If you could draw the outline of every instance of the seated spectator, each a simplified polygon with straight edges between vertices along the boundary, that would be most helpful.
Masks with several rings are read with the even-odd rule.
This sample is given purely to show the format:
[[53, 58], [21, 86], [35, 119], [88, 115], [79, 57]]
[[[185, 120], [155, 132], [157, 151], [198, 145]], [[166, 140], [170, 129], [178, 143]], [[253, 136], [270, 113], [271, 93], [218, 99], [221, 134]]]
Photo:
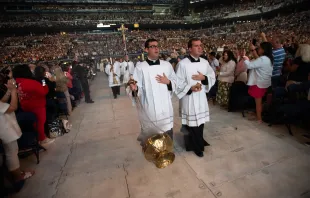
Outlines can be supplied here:
[[306, 93], [306, 97], [300, 97], [296, 100], [286, 104], [280, 106], [280, 107], [277, 112], [279, 114], [277, 115], [282, 115], [286, 117], [287, 118], [293, 119], [295, 118], [300, 119], [300, 116], [307, 116], [310, 110], [310, 74], [308, 77], [308, 81], [298, 84], [296, 84], [294, 90], [290, 90], [291, 94], [295, 94]]
[[31, 112], [35, 114], [37, 119], [37, 127], [39, 135], [39, 140], [41, 145], [49, 144], [55, 140], [53, 139], [46, 138], [44, 126], [46, 121], [46, 95], [48, 92], [48, 87], [43, 82], [41, 83], [34, 79], [33, 74], [28, 66], [24, 64], [25, 65], [20, 65], [16, 66], [13, 70], [13, 76], [16, 80], [18, 87], [18, 93], [21, 109], [26, 112]]

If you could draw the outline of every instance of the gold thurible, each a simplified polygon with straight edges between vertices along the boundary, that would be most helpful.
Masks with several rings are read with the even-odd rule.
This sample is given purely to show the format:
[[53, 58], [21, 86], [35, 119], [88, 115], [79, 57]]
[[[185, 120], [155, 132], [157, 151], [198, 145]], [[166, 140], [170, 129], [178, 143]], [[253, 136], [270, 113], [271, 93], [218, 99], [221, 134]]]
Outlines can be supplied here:
[[173, 163], [175, 159], [175, 155], [173, 152], [173, 142], [169, 135], [165, 133], [163, 134], [157, 134], [147, 139], [143, 146], [143, 152], [145, 157], [148, 161], [153, 162], [156, 166], [158, 168], [164, 168]]

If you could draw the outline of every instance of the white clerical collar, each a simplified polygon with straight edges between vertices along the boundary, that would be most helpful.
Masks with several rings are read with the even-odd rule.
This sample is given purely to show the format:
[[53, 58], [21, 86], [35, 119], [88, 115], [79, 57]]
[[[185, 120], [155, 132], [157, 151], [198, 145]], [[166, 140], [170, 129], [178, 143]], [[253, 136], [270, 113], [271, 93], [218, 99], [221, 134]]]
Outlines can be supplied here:
[[200, 60], [199, 59], [199, 58], [200, 57], [196, 58], [191, 55], [190, 56], [196, 61]]
[[148, 60], [153, 62], [154, 63], [159, 59], [152, 60], [154, 59], [150, 59], [148, 56], [147, 58]]

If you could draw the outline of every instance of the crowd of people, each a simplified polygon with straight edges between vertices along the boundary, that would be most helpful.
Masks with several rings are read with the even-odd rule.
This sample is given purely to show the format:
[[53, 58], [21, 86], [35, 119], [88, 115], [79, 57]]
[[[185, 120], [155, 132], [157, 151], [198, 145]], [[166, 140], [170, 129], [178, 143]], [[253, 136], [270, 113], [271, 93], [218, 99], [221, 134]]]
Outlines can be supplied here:
[[[26, 115], [30, 118], [32, 114], [35, 118], [35, 126], [28, 123], [32, 129], [37, 135], [39, 145], [43, 148], [54, 141], [56, 137], [63, 135], [62, 131], [69, 132], [71, 125], [68, 119], [80, 101], [84, 97], [86, 103], [94, 103], [90, 96], [89, 83], [89, 73], [92, 68], [91, 62], [61, 62], [59, 63], [45, 62], [40, 63], [24, 64], [18, 64], [13, 67], [7, 66], [0, 68], [0, 133], [1, 145], [4, 149], [6, 164], [10, 174], [13, 189], [18, 192], [23, 186], [24, 182], [34, 174], [34, 171], [22, 171], [19, 164], [18, 152], [28, 149], [34, 144], [28, 140], [29, 132], [24, 134], [25, 130], [21, 115]], [[1, 194], [2, 196], [3, 190], [1, 185]]]
[[215, 4], [211, 5], [210, 9], [205, 9], [201, 14], [200, 12], [200, 17], [202, 20], [211, 21], [209, 20], [219, 19], [224, 17], [230, 13], [255, 10], [259, 9], [266, 8], [270, 9], [272, 6], [276, 6], [280, 5], [281, 7], [283, 6], [287, 6], [303, 1], [301, 0], [283, 0], [271, 1], [265, 0], [267, 1], [250, 1], [246, 2], [242, 1], [240, 3], [236, 3], [232, 5], [221, 5]]
[[[269, 7], [272, 5], [279, 5], [286, 6], [303, 1], [301, 0], [285, 0], [271, 1], [268, 0], [264, 1], [255, 1], [236, 3], [232, 5], [218, 5], [216, 4], [212, 7], [206, 7], [203, 13], [199, 13], [197, 20], [193, 14], [193, 20], [187, 20], [182, 16], [175, 13], [173, 9], [170, 12], [158, 15], [152, 14], [155, 12], [152, 7], [148, 6], [122, 5], [124, 6], [76, 6], [72, 7], [64, 6], [44, 6], [34, 7], [31, 15], [30, 13], [24, 14], [0, 15], [0, 28], [33, 27], [64, 27], [62, 26], [72, 27], [95, 26], [102, 21], [106, 23], [130, 23], [153, 24], [174, 24], [191, 23], [197, 21], [208, 21], [225, 17], [229, 13], [245, 10], [254, 10], [261, 6], [264, 7]], [[78, 9], [85, 10], [95, 10], [96, 12], [83, 13], [71, 12]], [[43, 12], [47, 10], [51, 10], [51, 12]], [[58, 12], [54, 12], [55, 9]]]
[[[51, 124], [57, 119], [66, 121], [83, 96], [86, 103], [93, 103], [89, 89], [89, 80], [94, 66], [104, 72], [104, 70], [91, 62], [59, 62], [60, 59], [73, 59], [93, 58], [101, 60], [105, 57], [123, 56], [127, 50], [133, 62], [137, 65], [143, 58], [145, 49], [149, 52], [160, 50], [160, 59], [169, 61], [172, 65], [175, 72], [178, 73], [179, 64], [186, 56], [193, 62], [198, 61], [187, 54], [193, 52], [193, 46], [188, 44], [189, 38], [200, 37], [193, 42], [201, 42], [197, 48], [204, 50], [201, 57], [208, 61], [216, 76], [207, 96], [221, 106], [229, 111], [235, 111], [248, 102], [240, 99], [251, 97], [254, 101], [255, 114], [249, 116], [250, 120], [278, 122], [290, 120], [294, 117], [302, 115], [307, 118], [310, 107], [310, 94], [309, 89], [310, 75], [310, 50], [309, 11], [289, 14], [288, 16], [279, 16], [272, 19], [232, 24], [196, 30], [169, 30], [143, 31], [135, 30], [126, 32], [126, 49], [120, 31], [106, 34], [80, 34], [31, 35], [19, 37], [7, 37], [1, 38], [0, 58], [0, 106], [1, 138], [7, 162], [8, 169], [12, 176], [16, 189], [20, 189], [24, 181], [33, 175], [34, 171], [22, 171], [19, 164], [17, 141], [22, 135], [16, 116], [21, 112], [27, 112], [33, 114], [37, 119], [37, 131], [39, 139], [39, 144], [43, 147], [54, 141], [55, 136], [50, 129]], [[151, 41], [152, 45], [145, 45], [145, 41], [151, 38], [157, 38]], [[112, 89], [115, 99], [120, 90]], [[165, 77], [161, 76], [158, 81], [165, 81]], [[111, 70], [111, 66], [106, 71], [110, 76]], [[135, 69], [132, 63], [131, 72]], [[127, 62], [129, 57], [124, 57]], [[197, 152], [201, 157], [201, 151]], [[267, 110], [264, 105], [268, 105]]]
[[[200, 37], [205, 45], [205, 51], [214, 51], [225, 46], [235, 49], [239, 46], [243, 46], [245, 43], [254, 38], [262, 31], [271, 37], [276, 36], [280, 37], [284, 43], [287, 42], [293, 38], [300, 43], [309, 43], [309, 20], [309, 11], [304, 12], [294, 13], [287, 16], [281, 16], [268, 20], [262, 20], [254, 22], [248, 22], [197, 30], [170, 30], [148, 31], [130, 31], [126, 32], [127, 41], [126, 42], [128, 54], [141, 54], [143, 51], [143, 44], [146, 39], [151, 38], [155, 36], [161, 43], [161, 48], [163, 52], [169, 54], [175, 51], [179, 51], [186, 48], [186, 39], [190, 37]], [[42, 61], [55, 60], [68, 57], [69, 56], [74, 57], [76, 54], [80, 56], [92, 56], [96, 55], [119, 56], [124, 54], [124, 46], [120, 32], [115, 32], [110, 34], [76, 34], [35, 36], [11, 37], [2, 38], [0, 58], [0, 62], [5, 63], [15, 63], [41, 60]]]

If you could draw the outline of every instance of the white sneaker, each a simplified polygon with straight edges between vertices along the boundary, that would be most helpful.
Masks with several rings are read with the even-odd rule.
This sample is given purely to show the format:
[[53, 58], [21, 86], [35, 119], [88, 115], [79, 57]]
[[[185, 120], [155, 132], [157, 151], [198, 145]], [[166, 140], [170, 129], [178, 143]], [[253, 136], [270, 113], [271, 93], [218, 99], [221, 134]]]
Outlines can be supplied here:
[[46, 145], [51, 143], [55, 141], [55, 139], [45, 138], [47, 139], [45, 139], [39, 143], [42, 145]]

